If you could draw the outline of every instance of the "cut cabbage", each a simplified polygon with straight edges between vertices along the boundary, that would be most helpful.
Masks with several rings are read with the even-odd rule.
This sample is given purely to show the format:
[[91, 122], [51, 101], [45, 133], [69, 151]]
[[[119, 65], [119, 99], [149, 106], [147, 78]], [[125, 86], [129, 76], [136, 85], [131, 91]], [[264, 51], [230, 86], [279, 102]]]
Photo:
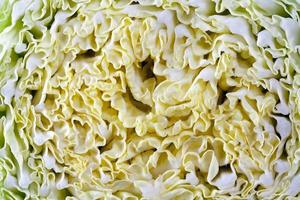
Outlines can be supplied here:
[[161, 199], [165, 200], [182, 199], [298, 199], [300, 195], [300, 69], [300, 2], [296, 0], [249, 1], [245, 0], [154, 0], [116, 0], [1, 0], [0, 5], [0, 199], [67, 199], [71, 200], [90, 199], [116, 200], [121, 199]]

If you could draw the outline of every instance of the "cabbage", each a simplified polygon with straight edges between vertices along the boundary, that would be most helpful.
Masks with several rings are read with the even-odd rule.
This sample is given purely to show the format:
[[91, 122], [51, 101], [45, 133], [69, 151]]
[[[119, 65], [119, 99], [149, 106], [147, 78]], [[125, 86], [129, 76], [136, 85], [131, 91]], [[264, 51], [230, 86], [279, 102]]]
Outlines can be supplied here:
[[248, 1], [226, 0], [199, 1], [191, 0], [137, 0], [102, 0], [1, 0], [0, 5], [0, 199], [113, 199], [185, 199], [298, 199], [300, 194], [300, 44], [299, 1], [291, 0]]

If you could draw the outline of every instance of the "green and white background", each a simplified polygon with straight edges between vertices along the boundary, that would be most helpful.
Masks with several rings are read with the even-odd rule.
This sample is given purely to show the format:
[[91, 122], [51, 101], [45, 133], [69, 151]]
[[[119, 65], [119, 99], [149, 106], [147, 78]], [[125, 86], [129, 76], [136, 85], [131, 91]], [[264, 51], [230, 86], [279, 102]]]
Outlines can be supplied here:
[[0, 199], [99, 200], [143, 200], [242, 199], [300, 199], [300, 0], [116, 0], [0, 0]]

